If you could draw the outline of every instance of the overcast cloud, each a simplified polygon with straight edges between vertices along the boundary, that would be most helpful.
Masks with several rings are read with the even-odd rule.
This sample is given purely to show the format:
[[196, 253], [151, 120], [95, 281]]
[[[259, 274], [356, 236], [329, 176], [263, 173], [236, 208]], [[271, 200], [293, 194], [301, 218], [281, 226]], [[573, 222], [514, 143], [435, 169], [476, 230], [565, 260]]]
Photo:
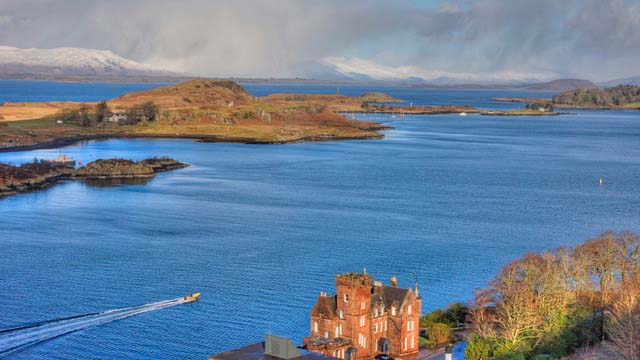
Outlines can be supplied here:
[[279, 77], [300, 76], [317, 76], [323, 63], [337, 69], [356, 70], [359, 63], [365, 71], [389, 74], [415, 72], [421, 76], [476, 77], [490, 79], [504, 77], [527, 78], [580, 77], [599, 81], [640, 74], [637, 64], [640, 54], [640, 0], [540, 0], [422, 1], [370, 0], [366, 1], [246, 0], [224, 1], [196, 0], [114, 0], [96, 1], [74, 0], [0, 0], [0, 45], [46, 48], [67, 46], [106, 49], [124, 57], [172, 70], [207, 76]]

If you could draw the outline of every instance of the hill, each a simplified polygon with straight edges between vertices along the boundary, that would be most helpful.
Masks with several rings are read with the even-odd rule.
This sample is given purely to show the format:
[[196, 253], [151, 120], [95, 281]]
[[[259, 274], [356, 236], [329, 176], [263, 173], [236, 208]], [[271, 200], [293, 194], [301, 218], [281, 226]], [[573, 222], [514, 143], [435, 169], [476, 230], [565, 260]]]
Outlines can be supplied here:
[[174, 85], [137, 92], [128, 93], [110, 101], [111, 105], [124, 108], [134, 105], [152, 101], [159, 106], [172, 109], [188, 107], [217, 106], [241, 105], [249, 103], [255, 99], [243, 87], [232, 81], [228, 80], [208, 80], [198, 79], [196, 80], [191, 80]]
[[601, 84], [602, 86], [607, 87], [613, 87], [619, 85], [633, 85], [640, 86], [640, 76], [632, 76], [630, 77], [622, 78], [609, 81], [606, 82]]
[[552, 100], [553, 104], [561, 107], [570, 108], [619, 108], [623, 107], [636, 108], [640, 108], [640, 87], [632, 85], [619, 85], [619, 86], [602, 89], [576, 89], [563, 92], [554, 96]]
[[598, 88], [598, 86], [592, 82], [588, 80], [576, 79], [559, 79], [552, 81], [530, 85], [525, 88], [527, 90], [535, 90], [558, 91], [563, 91], [580, 88]]
[[360, 100], [368, 102], [391, 103], [398, 103], [405, 102], [402, 100], [393, 98], [387, 94], [379, 92], [367, 92], [369, 93], [362, 94], [359, 98]]

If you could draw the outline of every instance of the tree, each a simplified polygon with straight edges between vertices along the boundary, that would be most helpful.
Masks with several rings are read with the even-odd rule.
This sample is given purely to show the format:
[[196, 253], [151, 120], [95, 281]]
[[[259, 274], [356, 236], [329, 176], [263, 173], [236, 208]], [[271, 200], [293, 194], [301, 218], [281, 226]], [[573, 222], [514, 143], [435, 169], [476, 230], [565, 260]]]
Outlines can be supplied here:
[[525, 355], [529, 358], [546, 354], [556, 357], [562, 357], [583, 344], [601, 340], [606, 331], [611, 340], [612, 347], [616, 347], [621, 354], [640, 354], [640, 278], [640, 238], [635, 234], [607, 232], [574, 248], [564, 247], [552, 252], [528, 254], [504, 266], [487, 288], [476, 291], [475, 297], [468, 310], [473, 332], [484, 339], [491, 339], [494, 345], [492, 358], [512, 357], [519, 358]]
[[587, 264], [590, 274], [596, 276], [599, 284], [600, 298], [600, 307], [604, 307], [608, 303], [610, 287], [611, 287], [614, 279], [615, 268], [617, 256], [619, 252], [616, 248], [616, 244], [614, 240], [615, 236], [614, 232], [606, 232], [598, 238], [590, 240], [583, 244], [577, 247], [586, 252], [590, 260]]
[[100, 124], [104, 122], [109, 115], [110, 113], [107, 103], [104, 101], [100, 101], [95, 107], [95, 111], [96, 123]]
[[443, 312], [441, 309], [437, 309], [433, 311], [424, 315], [420, 320], [420, 325], [424, 327], [430, 326], [431, 325], [442, 321], [443, 317]]
[[91, 119], [89, 113], [89, 106], [83, 103], [79, 106], [78, 113], [78, 118], [80, 126], [86, 127], [91, 125]]
[[610, 307], [606, 319], [605, 328], [607, 332], [610, 342], [608, 347], [618, 355], [620, 359], [627, 360], [640, 360], [640, 278], [635, 278], [623, 285], [622, 289]]
[[436, 323], [428, 327], [427, 332], [430, 341], [436, 344], [442, 344], [447, 343], [451, 334], [451, 329], [447, 324], [441, 323]]
[[142, 114], [148, 122], [149, 121], [155, 121], [158, 113], [158, 107], [153, 102], [149, 101], [141, 105], [141, 110]]
[[447, 324], [451, 327], [458, 327], [458, 325], [465, 322], [467, 316], [468, 308], [464, 304], [460, 303], [454, 303], [448, 307], [442, 316], [442, 322]]
[[467, 345], [465, 349], [465, 358], [469, 360], [488, 360], [492, 354], [493, 350], [493, 346], [490, 341], [476, 334], [471, 334], [468, 340]]

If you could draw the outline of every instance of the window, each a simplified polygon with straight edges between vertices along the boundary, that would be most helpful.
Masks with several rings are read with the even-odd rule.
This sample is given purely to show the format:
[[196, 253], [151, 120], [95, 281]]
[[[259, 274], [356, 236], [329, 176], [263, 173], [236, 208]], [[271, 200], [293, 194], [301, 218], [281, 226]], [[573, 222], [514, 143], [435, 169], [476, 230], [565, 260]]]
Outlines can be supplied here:
[[363, 327], [365, 326], [365, 323], [366, 319], [364, 315], [363, 314], [360, 318], [360, 326]]
[[374, 324], [374, 333], [377, 333], [378, 326], [376, 325], [378, 324]]
[[342, 309], [341, 311], [340, 309], [339, 314], [340, 319], [344, 319], [344, 313]]
[[339, 328], [339, 334], [342, 335], [343, 334], [342, 325], [340, 324], [338, 328]]
[[362, 347], [366, 347], [366, 336], [362, 335], [364, 334], [359, 334], [358, 339], [358, 344]]
[[325, 338], [328, 339], [330, 338], [330, 335], [328, 331], [326, 331], [325, 334]]
[[374, 308], [374, 317], [377, 317], [378, 315], [378, 308], [376, 308], [378, 307]]
[[349, 302], [349, 298], [348, 294], [344, 294], [344, 302]]
[[411, 315], [412, 311], [412, 306], [410, 305], [408, 305], [407, 310], [408, 315]]
[[403, 347], [405, 351], [407, 350], [408, 346], [407, 337], [405, 337], [404, 340], [404, 347]]
[[335, 327], [335, 334], [334, 338], [338, 338], [340, 335], [340, 329], [339, 327]]
[[364, 310], [366, 308], [366, 304], [367, 303], [363, 302], [361, 304], [361, 310]]
[[413, 331], [414, 329], [414, 322], [413, 320], [409, 320], [407, 323], [407, 331]]
[[385, 322], [384, 325], [384, 329], [386, 332], [387, 328], [387, 322]]
[[318, 323], [316, 322], [314, 322], [314, 331], [317, 335], [318, 331]]
[[384, 308], [381, 304], [380, 309], [380, 315], [384, 315]]
[[412, 349], [414, 348], [415, 342], [414, 336], [412, 336], [411, 339], [411, 349]]
[[393, 306], [391, 308], [391, 315], [394, 316], [396, 315], [396, 308], [397, 307]]

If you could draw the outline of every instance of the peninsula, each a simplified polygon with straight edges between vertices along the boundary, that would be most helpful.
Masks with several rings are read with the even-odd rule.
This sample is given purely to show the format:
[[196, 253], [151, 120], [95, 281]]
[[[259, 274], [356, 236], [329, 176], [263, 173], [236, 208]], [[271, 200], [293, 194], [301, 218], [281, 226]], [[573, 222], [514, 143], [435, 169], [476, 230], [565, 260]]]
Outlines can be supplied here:
[[597, 88], [578, 88], [565, 91], [556, 95], [551, 98], [508, 98], [501, 97], [492, 99], [493, 101], [504, 102], [545, 103], [550, 103], [554, 108], [573, 109], [640, 109], [640, 87], [633, 85], [620, 85], [618, 86], [601, 89]]
[[157, 173], [187, 167], [187, 164], [168, 158], [150, 158], [138, 162], [122, 159], [99, 159], [77, 169], [65, 163], [57, 163], [53, 161], [36, 161], [18, 166], [0, 163], [0, 197], [44, 189], [48, 188], [63, 180], [132, 179], [148, 179], [154, 177]]
[[433, 114], [475, 113], [485, 115], [551, 115], [547, 112], [528, 109], [509, 111], [487, 111], [468, 106], [451, 105], [435, 106], [416, 106], [396, 105], [405, 102], [382, 93], [374, 92], [355, 97], [333, 94], [274, 94], [262, 97], [251, 96], [241, 85], [229, 80], [216, 80], [196, 79], [177, 84], [145, 91], [129, 93], [113, 99], [94, 103], [63, 102], [13, 103], [0, 104], [0, 151], [8, 151], [56, 147], [82, 140], [101, 139], [121, 137], [187, 138], [210, 142], [234, 142], [264, 144], [277, 144], [310, 141], [383, 138], [381, 131], [391, 127], [375, 122], [361, 121], [343, 116], [348, 113]]
[[[49, 102], [45, 103], [7, 103], [0, 105], [0, 150], [15, 150], [42, 147], [54, 147], [79, 140], [121, 137], [165, 137], [190, 138], [205, 141], [216, 141], [254, 143], [283, 143], [340, 139], [363, 139], [384, 137], [379, 131], [389, 127], [375, 122], [351, 120], [336, 112], [343, 106], [360, 106], [362, 102], [380, 98], [382, 94], [364, 94], [366, 100], [357, 97], [283, 94], [276, 96], [254, 97], [238, 84], [227, 80], [205, 80], [199, 79], [145, 91], [129, 93], [117, 98], [97, 103]], [[385, 101], [395, 101], [395, 99], [383, 97]]]

